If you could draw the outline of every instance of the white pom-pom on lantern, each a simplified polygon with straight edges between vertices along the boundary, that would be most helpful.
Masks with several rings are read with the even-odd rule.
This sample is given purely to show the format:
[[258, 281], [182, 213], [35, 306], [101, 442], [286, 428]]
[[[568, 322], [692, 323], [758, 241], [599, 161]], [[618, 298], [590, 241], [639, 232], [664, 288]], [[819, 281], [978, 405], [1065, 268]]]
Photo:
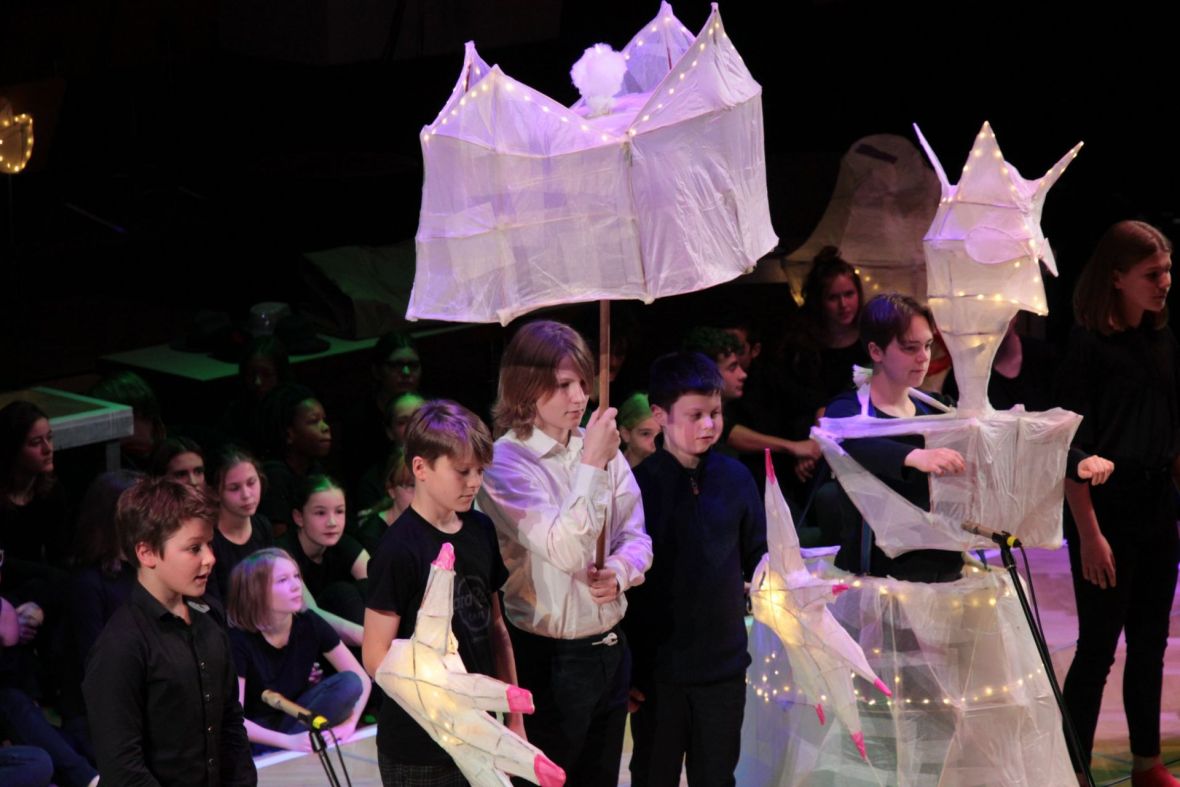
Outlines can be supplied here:
[[624, 56], [606, 44], [599, 43], [587, 48], [571, 70], [572, 81], [579, 90], [591, 110], [591, 117], [609, 113], [614, 105], [614, 96], [620, 91], [627, 68]]

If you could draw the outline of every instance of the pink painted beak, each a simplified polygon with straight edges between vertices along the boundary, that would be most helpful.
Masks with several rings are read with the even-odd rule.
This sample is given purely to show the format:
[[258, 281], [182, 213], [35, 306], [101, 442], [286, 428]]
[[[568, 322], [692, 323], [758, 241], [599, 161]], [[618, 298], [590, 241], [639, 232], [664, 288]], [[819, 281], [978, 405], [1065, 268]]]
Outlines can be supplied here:
[[832, 586], [832, 592], [834, 597], [838, 595], [851, 589], [850, 585], [842, 583], [837, 583]]
[[531, 692], [516, 686], [509, 685], [507, 689], [507, 698], [510, 712], [518, 712], [530, 714], [534, 712], [534, 707]]
[[888, 697], [892, 697], [893, 696], [891, 691], [879, 677], [874, 684], [875, 688], [876, 688]]
[[776, 484], [777, 482], [771, 455], [770, 449], [764, 449], [766, 477], [767, 483]]
[[822, 725], [826, 724], [826, 719], [822, 704], [817, 704], [815, 708], [819, 722]]
[[455, 560], [454, 547], [449, 543], [444, 543], [441, 548], [436, 560], [431, 564], [443, 570], [453, 570]]
[[863, 732], [858, 732], [851, 735], [852, 739], [862, 759], [867, 760], [867, 754], [864, 741], [864, 736]]
[[566, 776], [565, 771], [542, 754], [538, 754], [534, 761], [534, 768], [537, 779], [537, 783], [542, 787], [561, 787], [565, 784]]

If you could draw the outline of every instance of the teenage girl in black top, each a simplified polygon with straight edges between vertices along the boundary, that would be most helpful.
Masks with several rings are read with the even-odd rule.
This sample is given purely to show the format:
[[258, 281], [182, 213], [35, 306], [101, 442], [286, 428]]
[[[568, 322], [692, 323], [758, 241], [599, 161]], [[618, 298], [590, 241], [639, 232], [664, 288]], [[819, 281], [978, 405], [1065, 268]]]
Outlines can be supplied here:
[[1074, 446], [1113, 459], [1116, 468], [1105, 486], [1095, 488], [1067, 480], [1066, 495], [1076, 523], [1067, 533], [1079, 622], [1078, 648], [1063, 688], [1065, 699], [1087, 757], [1091, 749], [1105, 682], [1122, 631], [1127, 636], [1123, 691], [1133, 757], [1132, 784], [1136, 787], [1179, 784], [1161, 763], [1159, 728], [1163, 663], [1180, 554], [1172, 483], [1179, 446], [1177, 341], [1166, 325], [1166, 298], [1171, 282], [1171, 243], [1156, 228], [1138, 221], [1123, 221], [1110, 228], [1101, 239], [1078, 282], [1074, 296], [1076, 325], [1060, 378], [1060, 404], [1084, 416]]

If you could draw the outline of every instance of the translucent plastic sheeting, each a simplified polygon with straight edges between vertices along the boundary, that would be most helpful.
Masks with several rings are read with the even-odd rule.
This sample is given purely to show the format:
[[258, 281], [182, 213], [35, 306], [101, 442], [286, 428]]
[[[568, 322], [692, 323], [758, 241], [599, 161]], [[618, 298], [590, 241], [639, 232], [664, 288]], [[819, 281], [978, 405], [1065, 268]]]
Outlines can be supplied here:
[[1025, 180], [1011, 163], [1005, 161], [989, 124], [985, 122], [974, 142], [958, 184], [951, 186], [938, 158], [915, 125], [915, 130], [938, 175], [942, 194], [936, 215], [924, 240], [927, 268], [928, 301], [941, 335], [954, 360], [954, 370], [959, 389], [959, 409], [966, 414], [982, 414], [990, 409], [986, 394], [993, 359], [1011, 318], [1022, 308], [1043, 316], [1048, 313], [1039, 261], [1043, 261], [1051, 274], [1058, 275], [1054, 257], [1039, 224], [1046, 194], [1078, 152], [1080, 142], [1038, 180]]
[[[1061, 545], [1063, 488], [1068, 448], [1082, 417], [1058, 408], [1038, 414], [1017, 409], [993, 412], [987, 418], [961, 418], [953, 411], [945, 414], [912, 418], [880, 419], [864, 415], [839, 419], [823, 418], [812, 431], [841, 486], [873, 530], [876, 543], [890, 558], [917, 548], [963, 550], [989, 547], [991, 541], [964, 531], [961, 523], [972, 522], [990, 530], [1011, 532], [1029, 547], [1057, 548]], [[963, 455], [967, 469], [961, 475], [930, 476], [931, 511], [920, 509], [896, 493], [847, 454], [839, 444], [844, 439], [890, 437], [921, 434], [927, 448], [948, 447]]]
[[[866, 751], [864, 759], [839, 725], [820, 725], [811, 701], [801, 691], [777, 635], [755, 621], [749, 642], [752, 655], [737, 782], [744, 787], [802, 787], [880, 785], [959, 787], [1043, 787], [1076, 784], [1063, 735], [1060, 715], [1017, 599], [1006, 574], [969, 569], [966, 577], [954, 583], [924, 584], [860, 577], [827, 608], [863, 649], [873, 670], [894, 690], [889, 700], [860, 678], [855, 680]], [[834, 581], [853, 579], [833, 572], [827, 578]]]
[[702, 31], [693, 38], [664, 2], [657, 17], [622, 50], [630, 67], [612, 113], [591, 118], [580, 101], [570, 109], [486, 64], [468, 42], [463, 70], [447, 104], [421, 135], [425, 172], [414, 285], [407, 318], [505, 323], [538, 307], [603, 299], [653, 299], [717, 285], [744, 272], [777, 244], [767, 203], [761, 91], [725, 33], [716, 4]]
[[826, 724], [825, 704], [834, 709], [836, 718], [844, 725], [861, 756], [867, 756], [859, 718], [852, 679], [858, 676], [873, 685], [883, 696], [891, 696], [890, 690], [871, 669], [860, 646], [838, 623], [827, 607], [840, 593], [850, 590], [850, 585], [814, 577], [804, 564], [793, 518], [776, 479], [770, 453], [766, 450], [766, 504], [768, 552], [754, 571], [750, 593], [755, 619], [773, 630], [779, 638], [800, 690], [815, 704], [816, 714], [821, 724]]

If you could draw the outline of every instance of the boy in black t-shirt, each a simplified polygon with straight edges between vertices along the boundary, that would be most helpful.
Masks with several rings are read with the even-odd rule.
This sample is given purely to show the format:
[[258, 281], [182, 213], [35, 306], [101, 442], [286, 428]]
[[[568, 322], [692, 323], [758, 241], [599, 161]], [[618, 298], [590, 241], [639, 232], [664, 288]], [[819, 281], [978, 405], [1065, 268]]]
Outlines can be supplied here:
[[[432, 565], [445, 542], [454, 546], [455, 566], [453, 632], [463, 664], [469, 672], [491, 675], [513, 685], [516, 681], [512, 649], [496, 592], [507, 578], [492, 523], [485, 515], [470, 508], [482, 481], [484, 467], [492, 461], [492, 440], [487, 428], [473, 413], [452, 402], [436, 401], [422, 405], [407, 428], [405, 451], [415, 479], [415, 495], [410, 507], [388, 528], [369, 564], [369, 596], [365, 615], [362, 653], [365, 669], [374, 677], [393, 640], [412, 637]], [[380, 773], [384, 785], [465, 785], [462, 774], [452, 760], [407, 713], [391, 700], [381, 706], [377, 740]], [[510, 712], [506, 724], [523, 736], [521, 714]]]

